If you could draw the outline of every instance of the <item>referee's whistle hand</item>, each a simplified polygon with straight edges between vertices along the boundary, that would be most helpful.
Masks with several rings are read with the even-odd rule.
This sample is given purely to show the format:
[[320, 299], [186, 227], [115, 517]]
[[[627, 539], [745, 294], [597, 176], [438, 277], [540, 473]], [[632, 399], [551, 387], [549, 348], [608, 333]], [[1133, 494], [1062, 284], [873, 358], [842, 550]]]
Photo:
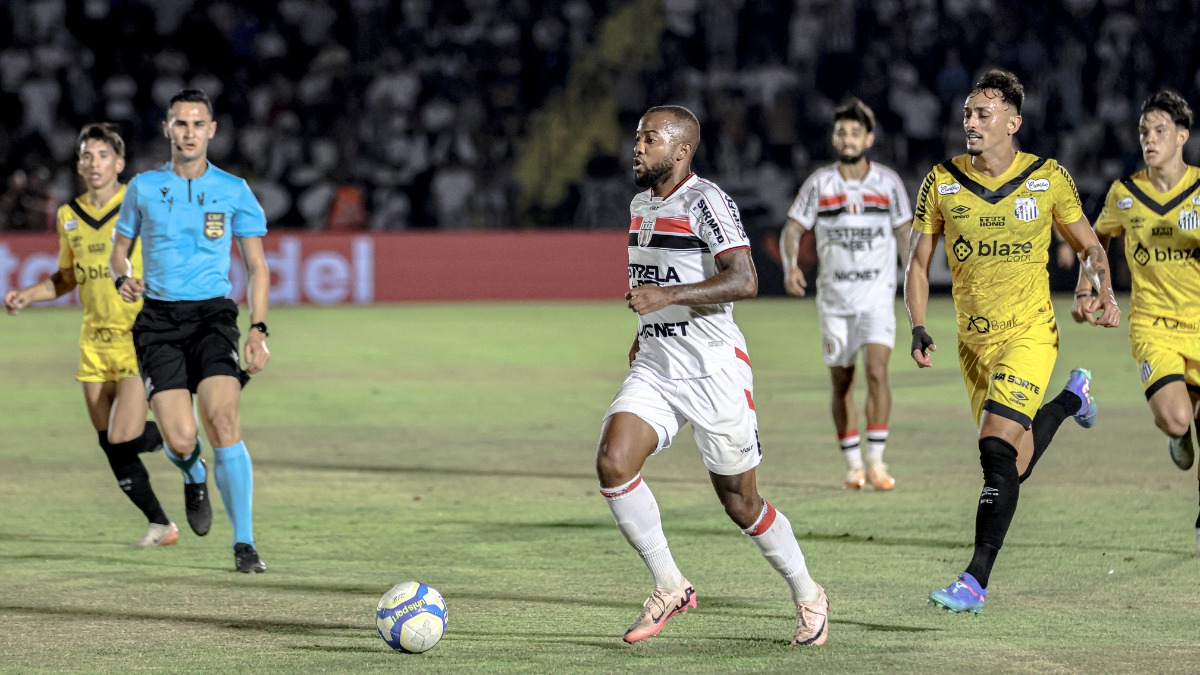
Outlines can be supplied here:
[[246, 372], [251, 375], [258, 373], [263, 369], [270, 358], [270, 354], [265, 342], [265, 337], [259, 331], [251, 330], [245, 345], [245, 354]]

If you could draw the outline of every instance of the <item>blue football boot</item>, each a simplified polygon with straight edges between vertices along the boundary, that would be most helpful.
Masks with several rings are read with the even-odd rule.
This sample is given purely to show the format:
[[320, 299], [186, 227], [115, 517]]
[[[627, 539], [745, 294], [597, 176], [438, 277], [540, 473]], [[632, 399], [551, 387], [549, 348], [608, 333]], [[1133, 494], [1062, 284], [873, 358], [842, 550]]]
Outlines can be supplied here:
[[981, 588], [976, 580], [971, 574], [964, 572], [958, 576], [958, 580], [945, 588], [933, 591], [928, 595], [930, 603], [956, 613], [967, 612], [978, 614], [983, 610], [987, 594], [986, 589]]
[[1064, 390], [1073, 392], [1081, 399], [1082, 403], [1079, 411], [1074, 414], [1074, 418], [1079, 425], [1085, 428], [1091, 428], [1095, 424], [1098, 410], [1096, 402], [1090, 393], [1092, 375], [1088, 369], [1076, 368], [1071, 371]]

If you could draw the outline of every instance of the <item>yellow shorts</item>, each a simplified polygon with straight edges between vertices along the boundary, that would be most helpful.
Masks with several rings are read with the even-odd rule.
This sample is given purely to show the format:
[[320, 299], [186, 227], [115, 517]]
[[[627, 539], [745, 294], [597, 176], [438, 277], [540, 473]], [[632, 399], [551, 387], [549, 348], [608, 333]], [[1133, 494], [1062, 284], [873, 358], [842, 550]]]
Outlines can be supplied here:
[[959, 359], [977, 426], [984, 410], [1018, 422], [1026, 429], [1030, 428], [1033, 417], [1041, 405], [1056, 361], [1059, 339], [1056, 323], [1052, 319], [1048, 322], [1007, 331], [996, 342], [976, 343], [959, 342]]
[[129, 377], [140, 377], [131, 331], [84, 326], [81, 332], [80, 349], [80, 359], [76, 379], [81, 382], [116, 382]]
[[1130, 334], [1131, 351], [1137, 365], [1144, 393], [1147, 401], [1162, 387], [1174, 381], [1183, 381], [1190, 390], [1200, 393], [1200, 333], [1181, 333], [1167, 329], [1154, 328], [1131, 323]]

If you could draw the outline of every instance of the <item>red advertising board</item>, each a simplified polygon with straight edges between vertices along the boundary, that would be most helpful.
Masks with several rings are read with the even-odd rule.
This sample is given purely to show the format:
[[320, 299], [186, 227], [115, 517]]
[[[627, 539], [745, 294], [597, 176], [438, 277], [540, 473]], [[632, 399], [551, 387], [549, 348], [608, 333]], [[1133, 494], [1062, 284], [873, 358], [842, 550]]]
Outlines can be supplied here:
[[[411, 232], [379, 234], [270, 233], [263, 242], [272, 276], [271, 298], [272, 304], [322, 304], [465, 300], [536, 300], [619, 299], [627, 289], [627, 239], [624, 230], [606, 231], [497, 232]], [[57, 270], [57, 239], [54, 235], [0, 234], [0, 292], [33, 284]], [[236, 261], [231, 267], [234, 299], [241, 301], [245, 293], [245, 269]], [[58, 302], [74, 303], [73, 294]]]

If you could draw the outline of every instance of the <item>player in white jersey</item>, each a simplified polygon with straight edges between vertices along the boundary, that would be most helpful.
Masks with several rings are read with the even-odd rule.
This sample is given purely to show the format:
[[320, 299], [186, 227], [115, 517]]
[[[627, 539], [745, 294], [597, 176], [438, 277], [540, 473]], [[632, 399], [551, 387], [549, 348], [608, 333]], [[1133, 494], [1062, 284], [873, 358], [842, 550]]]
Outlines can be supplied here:
[[669, 445], [684, 423], [690, 422], [712, 483], [727, 513], [789, 584], [798, 617], [793, 645], [823, 645], [828, 637], [828, 599], [823, 589], [811, 578], [788, 519], [758, 494], [755, 469], [761, 460], [753, 398], [753, 380], [744, 338], [732, 318], [732, 302], [757, 295], [758, 280], [736, 204], [722, 190], [692, 173], [689, 166], [700, 139], [699, 123], [691, 112], [679, 106], [652, 107], [639, 122], [634, 149], [633, 169], [636, 185], [647, 189], [631, 202], [628, 307], [640, 316], [638, 331], [629, 354], [630, 371], [606, 414], [597, 451], [597, 472], [603, 494], [622, 534], [640, 555], [654, 577], [655, 589], [623, 640], [632, 644], [660, 633], [667, 620], [696, 606], [696, 591], [676, 566], [664, 535], [657, 501], [639, 472], [647, 459]]
[[[901, 261], [908, 261], [908, 230], [913, 218], [908, 196], [900, 177], [890, 168], [868, 161], [865, 154], [874, 142], [875, 117], [869, 107], [855, 98], [835, 110], [832, 142], [839, 161], [816, 170], [803, 184], [790, 209], [781, 242], [786, 291], [795, 296], [805, 296], [808, 282], [796, 261], [802, 238], [815, 235], [819, 266], [817, 302], [825, 364], [829, 367], [832, 386], [831, 411], [847, 470], [843, 488], [861, 490], [868, 480], [876, 490], [892, 490], [895, 484], [883, 461], [892, 401], [887, 365], [894, 345], [897, 250]], [[853, 390], [857, 357], [861, 350], [867, 375], [866, 426], [867, 448], [865, 467], [860, 445]]]

